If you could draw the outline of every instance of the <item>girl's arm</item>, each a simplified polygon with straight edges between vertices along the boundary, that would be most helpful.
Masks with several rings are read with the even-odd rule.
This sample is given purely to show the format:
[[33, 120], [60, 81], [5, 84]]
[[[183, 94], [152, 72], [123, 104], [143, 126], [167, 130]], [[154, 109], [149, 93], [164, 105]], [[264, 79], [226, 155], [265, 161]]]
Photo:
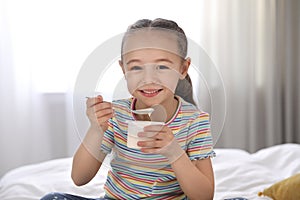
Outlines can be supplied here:
[[210, 159], [206, 159], [195, 161], [191, 161], [188, 156], [185, 152], [180, 146], [174, 137], [172, 130], [166, 126], [152, 125], [144, 128], [144, 132], [139, 133], [139, 137], [145, 137], [149, 136], [149, 133], [158, 133], [150, 138], [154, 140], [146, 141], [139, 141], [138, 144], [141, 148], [141, 151], [147, 153], [158, 153], [165, 156], [169, 161], [175, 173], [177, 179], [183, 191], [190, 199], [201, 200], [209, 200], [213, 199], [214, 191], [214, 178], [213, 171]]
[[72, 170], [71, 175], [72, 179], [75, 184], [75, 185], [80, 186], [87, 184], [90, 180], [92, 180], [97, 173], [100, 167], [105, 156], [99, 149], [101, 145], [102, 137], [100, 136], [98, 131], [91, 128], [90, 127], [83, 141], [80, 145], [73, 158]]
[[180, 158], [171, 164], [174, 171], [177, 179], [184, 193], [192, 200], [212, 200], [214, 195], [214, 175], [212, 167], [210, 158], [195, 161], [191, 161], [187, 155], [188, 154], [183, 154]]
[[90, 123], [90, 127], [87, 132], [81, 144], [75, 154], [73, 158], [72, 170], [71, 175], [73, 182], [78, 186], [84, 185], [90, 181], [97, 173], [106, 155], [100, 150], [104, 133], [104, 132], [108, 127], [108, 121], [113, 115], [112, 105], [108, 102], [104, 102], [102, 96], [98, 96], [94, 98], [88, 98], [86, 103], [87, 105], [86, 113], [89, 119]]

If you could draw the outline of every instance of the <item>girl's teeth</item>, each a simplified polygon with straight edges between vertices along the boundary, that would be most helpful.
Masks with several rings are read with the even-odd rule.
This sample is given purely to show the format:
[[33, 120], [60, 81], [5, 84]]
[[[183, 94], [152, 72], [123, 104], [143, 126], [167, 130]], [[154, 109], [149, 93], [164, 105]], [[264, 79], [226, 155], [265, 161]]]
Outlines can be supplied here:
[[158, 92], [158, 90], [153, 90], [155, 91], [142, 91], [145, 93], [149, 94], [153, 94]]

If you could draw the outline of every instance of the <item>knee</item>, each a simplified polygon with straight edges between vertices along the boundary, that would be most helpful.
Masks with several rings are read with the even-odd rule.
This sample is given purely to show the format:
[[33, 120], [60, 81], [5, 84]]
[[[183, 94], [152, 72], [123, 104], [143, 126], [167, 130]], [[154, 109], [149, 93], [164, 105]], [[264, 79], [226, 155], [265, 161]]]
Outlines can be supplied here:
[[58, 200], [62, 198], [60, 197], [63, 197], [61, 193], [60, 193], [52, 192], [54, 193], [50, 193], [42, 197], [40, 200]]

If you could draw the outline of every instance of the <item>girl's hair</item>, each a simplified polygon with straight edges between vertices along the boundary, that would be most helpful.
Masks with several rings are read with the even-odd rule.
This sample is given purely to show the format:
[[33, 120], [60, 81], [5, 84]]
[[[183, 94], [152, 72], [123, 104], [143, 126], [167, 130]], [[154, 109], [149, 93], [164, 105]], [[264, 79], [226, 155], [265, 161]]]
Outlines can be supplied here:
[[[146, 19], [142, 19], [137, 21], [133, 24], [129, 26], [123, 38], [121, 48], [121, 55], [123, 55], [123, 48], [127, 35], [137, 30], [145, 28], [156, 28], [160, 29], [169, 30], [176, 34], [178, 37], [178, 47], [179, 53], [182, 58], [185, 58], [187, 55], [187, 38], [182, 28], [178, 26], [178, 25], [175, 21], [159, 18], [152, 20]], [[185, 78], [186, 79], [181, 80], [181, 78], [178, 83], [175, 91], [175, 95], [177, 95], [181, 97], [186, 101], [191, 103], [195, 105], [195, 103], [193, 97], [192, 83], [189, 75], [187, 74]]]

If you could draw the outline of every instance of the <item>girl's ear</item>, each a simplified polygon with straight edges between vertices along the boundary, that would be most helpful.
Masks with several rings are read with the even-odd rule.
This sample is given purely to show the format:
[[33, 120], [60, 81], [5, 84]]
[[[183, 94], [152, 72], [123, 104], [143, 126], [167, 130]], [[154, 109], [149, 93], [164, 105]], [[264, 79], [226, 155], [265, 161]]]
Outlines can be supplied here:
[[188, 72], [189, 67], [191, 63], [191, 59], [189, 57], [185, 59], [182, 64], [181, 69], [181, 75], [180, 79], [183, 80], [186, 76]]
[[123, 61], [121, 60], [119, 60], [119, 64], [122, 70], [123, 74], [125, 74], [125, 69], [124, 68]]

